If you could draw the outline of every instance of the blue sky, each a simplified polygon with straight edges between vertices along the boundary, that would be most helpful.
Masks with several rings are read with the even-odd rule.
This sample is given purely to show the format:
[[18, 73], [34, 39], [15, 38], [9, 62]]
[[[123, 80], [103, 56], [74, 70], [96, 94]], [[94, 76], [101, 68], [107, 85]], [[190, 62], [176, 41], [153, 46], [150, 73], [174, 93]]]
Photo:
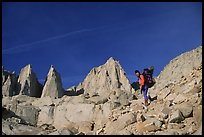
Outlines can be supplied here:
[[2, 2], [2, 64], [7, 70], [14, 71], [18, 74], [22, 68], [28, 64], [32, 64], [33, 70], [36, 74], [40, 82], [43, 83], [52, 64], [60, 74], [63, 82], [63, 87], [66, 89], [73, 85], [76, 85], [83, 80], [92, 68], [104, 64], [109, 57], [113, 57], [118, 60], [128, 75], [130, 82], [137, 81], [137, 79], [134, 75], [134, 70], [137, 69], [141, 70], [152, 65], [155, 67], [155, 71], [154, 76], [157, 76], [169, 62], [169, 61], [182, 53], [193, 49], [202, 44], [202, 2], [170, 2], [172, 3], [164, 2], [144, 2], [112, 2], [84, 2], [68, 3], [60, 2]]

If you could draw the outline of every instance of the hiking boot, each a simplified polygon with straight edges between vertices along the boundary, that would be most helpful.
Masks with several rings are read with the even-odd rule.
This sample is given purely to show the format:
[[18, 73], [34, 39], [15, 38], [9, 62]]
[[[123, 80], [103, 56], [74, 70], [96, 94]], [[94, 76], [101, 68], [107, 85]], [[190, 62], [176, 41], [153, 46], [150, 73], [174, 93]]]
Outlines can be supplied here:
[[150, 104], [147, 102], [145, 102], [145, 106], [148, 106]]
[[149, 97], [150, 102], [154, 101], [152, 100], [154, 99], [149, 96]]

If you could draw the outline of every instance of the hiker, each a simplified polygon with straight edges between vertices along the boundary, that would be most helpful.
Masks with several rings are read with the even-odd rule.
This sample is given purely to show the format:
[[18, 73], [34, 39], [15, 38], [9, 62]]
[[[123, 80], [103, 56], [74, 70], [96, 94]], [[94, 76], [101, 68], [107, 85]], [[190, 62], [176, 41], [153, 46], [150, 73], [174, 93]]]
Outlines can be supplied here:
[[135, 70], [135, 73], [139, 80], [140, 87], [140, 91], [143, 92], [145, 106], [148, 106], [149, 105], [148, 100], [148, 98], [151, 102], [151, 97], [147, 95], [148, 89], [148, 84], [146, 80], [145, 82], [145, 78], [143, 74], [142, 74], [137, 70]]

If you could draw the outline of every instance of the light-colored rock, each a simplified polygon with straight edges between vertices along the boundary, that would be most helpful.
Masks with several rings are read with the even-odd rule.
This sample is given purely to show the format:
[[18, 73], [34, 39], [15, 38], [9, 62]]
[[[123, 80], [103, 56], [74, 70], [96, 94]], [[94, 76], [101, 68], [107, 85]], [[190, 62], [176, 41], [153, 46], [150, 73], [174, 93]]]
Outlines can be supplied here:
[[111, 104], [107, 102], [105, 104], [97, 105], [96, 104], [93, 118], [94, 124], [95, 122], [94, 128], [97, 129], [103, 128], [104, 124], [108, 122], [109, 118], [109, 117], [111, 114]]
[[183, 102], [187, 100], [186, 96], [182, 94], [180, 94], [172, 101], [176, 104], [178, 104]]
[[190, 117], [188, 116], [192, 115], [193, 110], [193, 106], [190, 104], [185, 102], [176, 106], [174, 107], [178, 109], [179, 109], [184, 117], [185, 118]]
[[39, 112], [37, 125], [40, 126], [44, 124], [52, 124], [53, 123], [54, 111], [54, 107], [52, 106], [44, 106], [40, 107], [40, 109], [42, 111]]
[[65, 103], [61, 105], [56, 107], [54, 113], [54, 121], [53, 125], [58, 129], [61, 129], [65, 127], [71, 123], [78, 123], [86, 121], [92, 121], [94, 113], [94, 105], [92, 104], [80, 104], [82, 103], [75, 104], [69, 103]]
[[108, 101], [107, 97], [95, 96], [88, 99], [88, 100], [92, 102], [90, 103], [93, 103], [97, 105], [99, 104], [103, 104]]
[[14, 91], [15, 93], [14, 85], [12, 84], [12, 80], [10, 76], [9, 75], [6, 81], [5, 81], [3, 86], [2, 87], [2, 95], [5, 96], [12, 96], [13, 94]]
[[118, 135], [130, 135], [134, 134], [130, 131], [126, 129], [124, 129], [119, 131], [115, 134]]
[[195, 133], [192, 134], [194, 135], [202, 135], [202, 123], [201, 123], [198, 129]]
[[37, 107], [48, 106], [52, 105], [54, 102], [54, 101], [50, 96], [46, 96], [46, 97], [39, 98], [34, 100], [32, 103], [32, 105]]
[[4, 120], [2, 120], [2, 132], [7, 135], [14, 135], [14, 132], [12, 131], [12, 127], [10, 123]]
[[140, 113], [138, 113], [137, 116], [137, 122], [144, 122], [146, 119], [144, 115]]
[[88, 134], [94, 130], [94, 123], [89, 122], [85, 121], [86, 122], [80, 122], [78, 131], [83, 133]]
[[173, 112], [169, 120], [170, 123], [180, 123], [183, 119], [184, 121], [184, 118], [182, 114], [178, 108], [177, 110]]
[[49, 135], [60, 135], [60, 132], [59, 131], [55, 131], [48, 134]]
[[165, 98], [167, 99], [165, 100], [172, 101], [177, 97], [177, 94], [175, 93], [173, 93], [169, 95]]
[[17, 80], [16, 75], [13, 71], [13, 73], [6, 70], [5, 71], [3, 66], [2, 68], [2, 95], [3, 97], [8, 96], [12, 96], [16, 94], [16, 88]]
[[171, 112], [171, 109], [168, 107], [164, 107], [161, 111], [162, 113], [168, 116]]
[[[28, 104], [32, 104], [32, 103], [36, 98], [35, 97], [31, 97], [27, 95], [17, 95], [12, 97], [12, 102], [17, 102], [17, 104], [22, 104], [22, 103]], [[26, 103], [26, 102], [27, 102], [28, 103]]]
[[168, 123], [167, 128], [168, 129], [181, 129], [185, 127], [186, 126], [182, 123]]
[[163, 131], [158, 131], [154, 134], [157, 135], [179, 135], [179, 134], [176, 129], [171, 129], [169, 130], [170, 129]]
[[129, 125], [135, 122], [136, 122], [136, 116], [134, 114], [130, 113], [127, 113], [119, 117], [116, 121], [112, 121], [108, 122], [105, 129], [105, 133], [110, 135], [114, 135], [115, 134]]
[[157, 79], [157, 83], [159, 83], [159, 85], [157, 85], [157, 90], [161, 90], [163, 88], [167, 85], [171, 83], [172, 83], [176, 84], [180, 82], [181, 79], [177, 77], [180, 76], [188, 77], [189, 73], [194, 68], [196, 68], [200, 66], [201, 63], [202, 65], [202, 46], [199, 46], [199, 47], [188, 52], [182, 54], [170, 61], [168, 65], [167, 64], [159, 75]]
[[193, 108], [193, 115], [194, 121], [198, 128], [202, 123], [202, 105], [200, 105], [198, 106]]
[[162, 100], [166, 98], [171, 92], [169, 89], [167, 90], [163, 90], [159, 93], [158, 98], [158, 100]]
[[21, 71], [18, 78], [17, 89], [17, 93], [21, 95], [27, 95], [33, 97], [40, 97], [42, 90], [42, 85], [39, 83], [35, 73], [33, 72], [31, 64], [28, 64], [28, 65], [21, 69]]
[[46, 78], [45, 85], [44, 85], [41, 97], [51, 96], [49, 97], [53, 98], [58, 98], [63, 96], [64, 94], [64, 90], [62, 86], [62, 83], [60, 75], [55, 69], [52, 65], [51, 67], [48, 74]]
[[2, 107], [5, 107], [12, 102], [11, 99], [12, 101], [12, 97], [11, 97], [5, 96], [7, 97], [3, 97], [2, 100]]
[[109, 96], [110, 92], [115, 90], [120, 89], [131, 93], [131, 86], [125, 72], [121, 66], [118, 61], [117, 61], [111, 57], [112, 58], [109, 58], [105, 64], [98, 67], [93, 68], [90, 72], [86, 77], [82, 83], [81, 86], [83, 88], [84, 92], [84, 94], [88, 94], [90, 97], [95, 95], [104, 96], [106, 97]]
[[42, 130], [40, 128], [28, 125], [19, 124], [14, 127], [16, 128], [13, 128], [14, 134], [17, 135], [35, 135], [39, 134]]
[[147, 120], [143, 122], [137, 122], [135, 126], [136, 126], [137, 133], [138, 131], [141, 135], [142, 134], [145, 132], [154, 132], [160, 129], [160, 127], [156, 126], [154, 122], [155, 121], [149, 120]]

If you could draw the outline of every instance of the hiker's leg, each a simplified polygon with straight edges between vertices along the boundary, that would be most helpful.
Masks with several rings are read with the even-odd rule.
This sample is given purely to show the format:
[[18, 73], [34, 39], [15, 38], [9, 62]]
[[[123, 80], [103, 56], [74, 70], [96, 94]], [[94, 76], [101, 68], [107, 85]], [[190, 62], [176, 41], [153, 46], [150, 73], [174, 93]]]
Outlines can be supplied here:
[[148, 100], [148, 98], [147, 93], [148, 89], [146, 85], [143, 87], [143, 92], [145, 104]]

